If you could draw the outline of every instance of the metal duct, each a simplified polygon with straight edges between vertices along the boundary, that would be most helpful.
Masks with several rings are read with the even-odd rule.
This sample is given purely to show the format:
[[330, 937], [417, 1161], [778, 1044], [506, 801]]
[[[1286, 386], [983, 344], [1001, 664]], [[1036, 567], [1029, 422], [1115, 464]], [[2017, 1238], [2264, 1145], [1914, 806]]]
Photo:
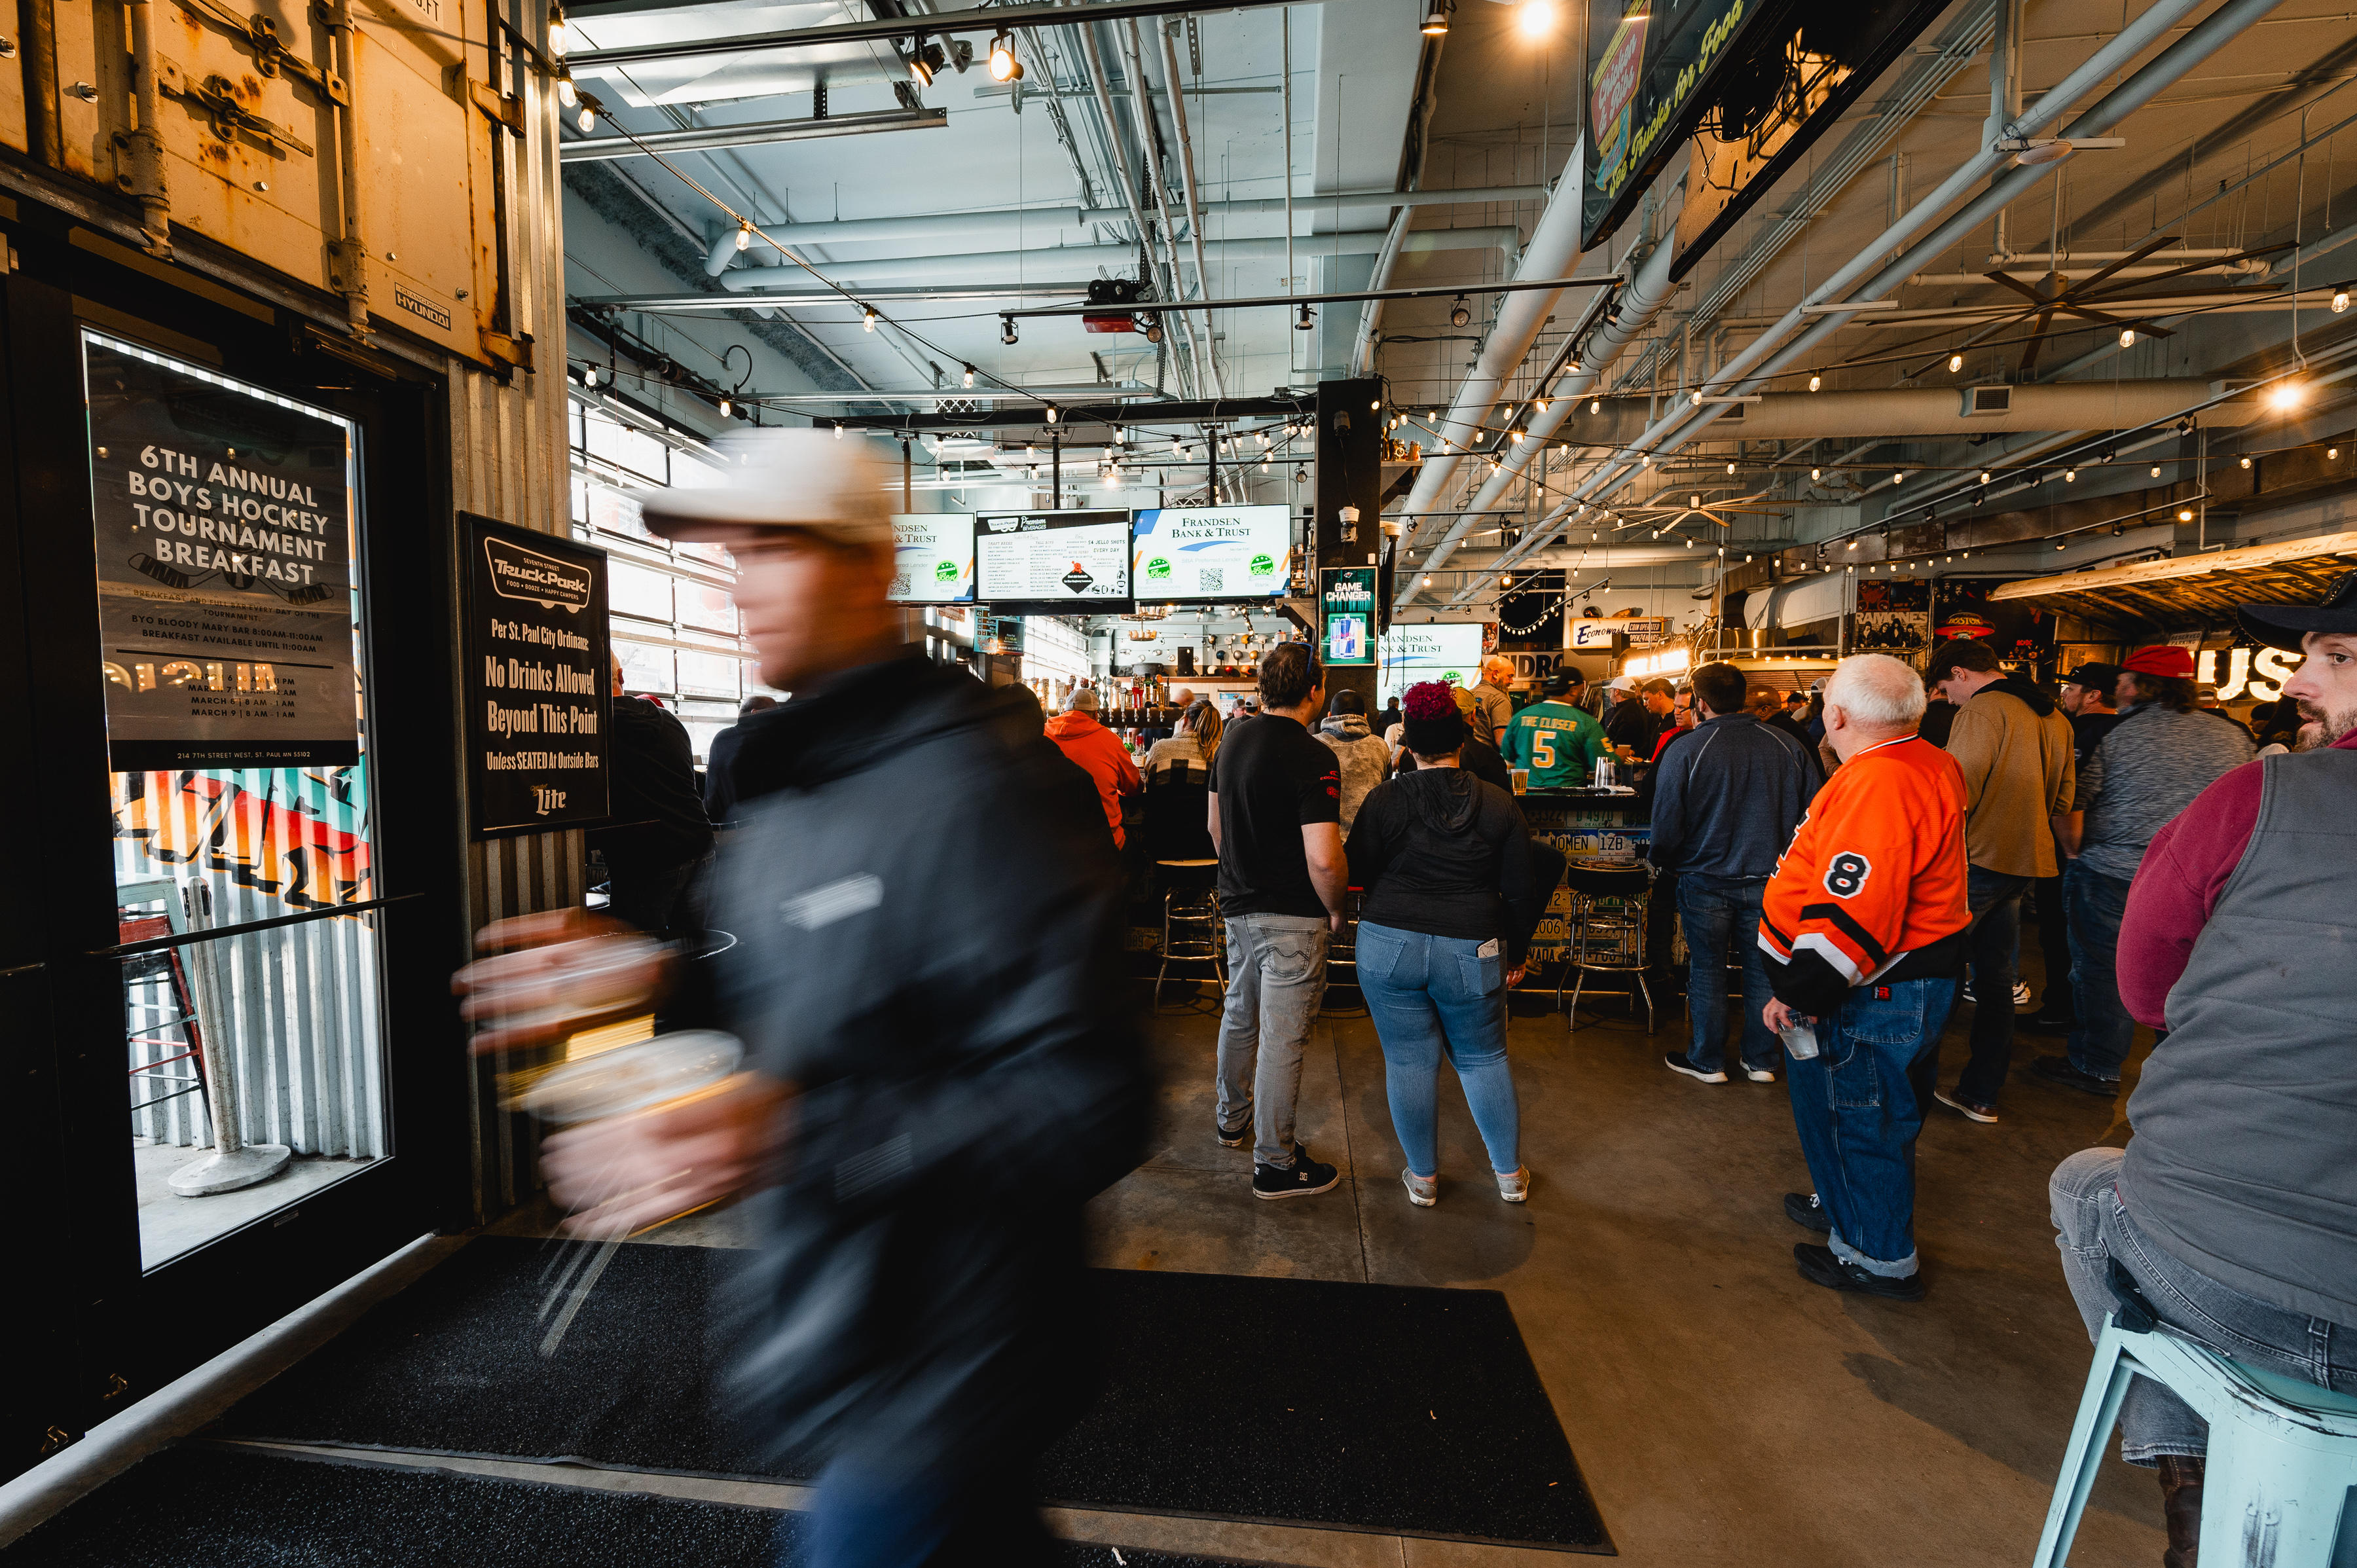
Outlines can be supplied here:
[[[1706, 385], [1714, 392], [1742, 392], [1842, 327], [1841, 317], [1825, 317], [1779, 352], [1779, 346], [1804, 320], [1803, 306], [1876, 297], [2032, 188], [2067, 159], [2012, 169], [1943, 222], [1939, 215], [2010, 158], [1991, 142], [1749, 347]], [[2281, 0], [2230, 0], [2104, 98], [2068, 128], [2065, 137], [2101, 135], [2277, 5]], [[2192, 8], [2198, 0], [2159, 0], [2003, 130], [2007, 140], [2035, 135], [2061, 118], [2072, 101], [2128, 63]], [[1595, 499], [1638, 471], [1635, 460], [1621, 458], [1599, 467], [1530, 539], [1533, 550], [1547, 542], [1574, 504]], [[1683, 408], [1641, 437], [1643, 446], [1672, 452], [1717, 418], [1721, 405]], [[1897, 258], [1878, 268], [1878, 261], [1903, 247]]]
[[[1495, 405], [1505, 381], [1526, 356], [1561, 296], [1561, 290], [1534, 290], [1506, 296], [1473, 371], [1458, 389], [1438, 435], [1460, 449], [1475, 440]], [[1579, 247], [1581, 180], [1569, 173], [1558, 183], [1523, 253], [1514, 277], [1544, 279], [1568, 276], [1582, 256]], [[1437, 509], [1460, 458], [1453, 453], [1426, 457], [1404, 512], [1410, 521]], [[1578, 170], [1584, 157], [1584, 139], [1574, 146], [1566, 169]], [[1410, 234], [1403, 249], [1421, 236]]]
[[[818, 263], [825, 275], [848, 287], [877, 284], [920, 283], [1027, 269], [1052, 269], [1057, 276], [1070, 276], [1102, 268], [1112, 274], [1126, 274], [1136, 266], [1136, 249], [1125, 245], [1053, 247], [1024, 251], [948, 254]], [[1518, 232], [1509, 227], [1416, 231], [1402, 248], [1407, 253], [1501, 247], [1512, 244]], [[725, 287], [739, 292], [776, 288], [808, 288], [814, 281], [811, 273], [796, 266], [757, 266], [729, 270], [719, 275]], [[1236, 262], [1282, 258], [1286, 245], [1282, 236], [1222, 240], [1209, 245], [1213, 266]], [[1365, 254], [1380, 248], [1383, 233], [1372, 231], [1320, 236], [1318, 243], [1328, 253]], [[1556, 298], [1555, 292], [1535, 291], [1511, 299]]]

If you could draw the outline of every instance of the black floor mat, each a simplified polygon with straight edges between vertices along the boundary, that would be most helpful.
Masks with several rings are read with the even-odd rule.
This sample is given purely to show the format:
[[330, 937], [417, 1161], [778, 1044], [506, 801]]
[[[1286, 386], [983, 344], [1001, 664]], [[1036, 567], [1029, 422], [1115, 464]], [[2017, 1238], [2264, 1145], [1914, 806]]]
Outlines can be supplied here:
[[[1609, 1537], [1501, 1294], [1160, 1272], [1091, 1271], [1086, 1283], [1103, 1328], [1106, 1384], [1094, 1409], [1043, 1458], [1041, 1497], [1080, 1507], [1291, 1522], [1609, 1552]], [[544, 1244], [485, 1237], [231, 1411], [216, 1431], [241, 1436], [457, 1454], [580, 1459], [608, 1466], [807, 1479], [807, 1467], [767, 1464], [710, 1412], [719, 1358], [705, 1305], [731, 1252], [649, 1244], [620, 1247], [553, 1362], [538, 1357]]]
[[[0, 1552], [5, 1568], [645, 1568], [656, 1564], [694, 1564], [700, 1568], [789, 1568], [795, 1560], [796, 1518], [765, 1509], [405, 1468], [275, 1457], [198, 1446], [158, 1453]], [[1059, 1568], [1114, 1568], [1110, 1548], [1066, 1544], [1058, 1549]], [[1123, 1551], [1129, 1568], [1215, 1568], [1207, 1560]]]

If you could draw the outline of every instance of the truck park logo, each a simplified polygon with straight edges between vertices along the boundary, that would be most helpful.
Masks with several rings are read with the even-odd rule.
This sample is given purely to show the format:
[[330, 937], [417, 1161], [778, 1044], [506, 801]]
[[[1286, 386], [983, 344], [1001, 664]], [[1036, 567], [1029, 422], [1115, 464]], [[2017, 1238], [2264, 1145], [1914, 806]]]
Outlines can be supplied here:
[[561, 607], [569, 611], [579, 611], [591, 604], [594, 580], [590, 570], [501, 540], [485, 538], [483, 543], [493, 590], [502, 597], [533, 601], [544, 609]]

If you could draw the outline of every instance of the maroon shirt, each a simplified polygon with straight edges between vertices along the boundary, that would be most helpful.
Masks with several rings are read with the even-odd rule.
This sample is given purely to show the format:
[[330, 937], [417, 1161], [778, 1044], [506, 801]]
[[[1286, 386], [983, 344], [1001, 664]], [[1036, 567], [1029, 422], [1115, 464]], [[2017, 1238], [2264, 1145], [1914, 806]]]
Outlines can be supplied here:
[[[2116, 972], [2122, 1001], [2133, 1017], [2157, 1029], [2166, 1029], [2165, 1006], [2169, 993], [2181, 975], [2218, 897], [2242, 860], [2255, 828], [2262, 796], [2263, 761], [2253, 761], [2223, 774], [2152, 838], [2130, 889], [2116, 950]], [[2335, 743], [2335, 748], [2357, 750], [2357, 731]]]

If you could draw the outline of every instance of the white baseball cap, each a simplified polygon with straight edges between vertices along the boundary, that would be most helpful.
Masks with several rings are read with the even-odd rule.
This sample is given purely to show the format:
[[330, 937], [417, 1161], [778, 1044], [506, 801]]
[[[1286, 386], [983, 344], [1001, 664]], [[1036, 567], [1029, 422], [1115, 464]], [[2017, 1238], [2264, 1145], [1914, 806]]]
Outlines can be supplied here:
[[1636, 691], [1641, 683], [1632, 676], [1624, 674], [1611, 680], [1608, 684], [1608, 690], [1627, 691]]
[[721, 483], [708, 488], [669, 488], [625, 492], [640, 506], [645, 526], [658, 535], [683, 542], [711, 541], [738, 528], [810, 529], [845, 542], [889, 542], [892, 536], [886, 467], [859, 442], [847, 442], [816, 428], [759, 428], [729, 433], [712, 443], [724, 466]]

